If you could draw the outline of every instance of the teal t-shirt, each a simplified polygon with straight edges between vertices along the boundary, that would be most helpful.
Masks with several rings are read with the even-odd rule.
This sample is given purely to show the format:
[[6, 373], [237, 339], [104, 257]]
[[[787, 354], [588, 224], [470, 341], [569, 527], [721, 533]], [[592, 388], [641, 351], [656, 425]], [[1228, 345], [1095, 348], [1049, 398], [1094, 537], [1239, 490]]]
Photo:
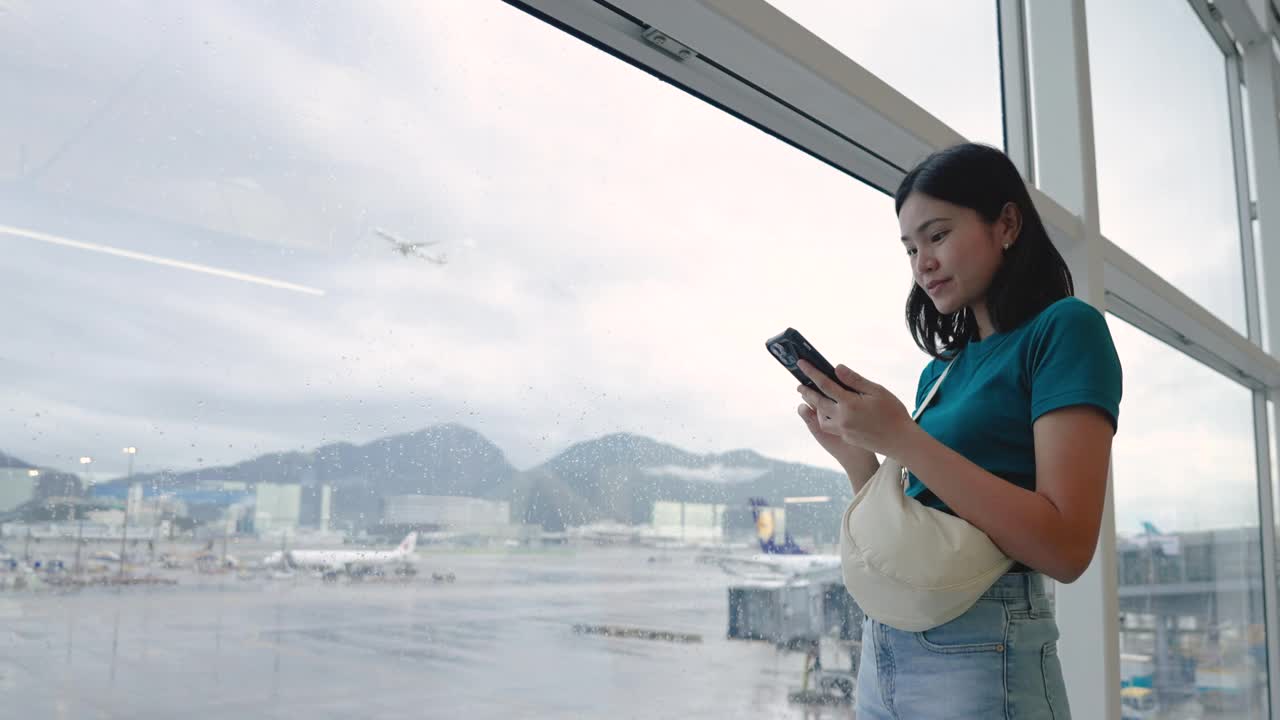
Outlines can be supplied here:
[[[1122, 369], [1104, 316], [1091, 305], [1071, 296], [1057, 301], [1017, 328], [969, 343], [961, 352], [932, 402], [918, 420], [925, 432], [989, 472], [1027, 489], [1035, 490], [1035, 465], [1033, 424], [1041, 415], [1064, 407], [1084, 404], [1099, 407], [1117, 429], [1122, 387]], [[915, 407], [920, 404], [949, 361], [937, 358], [927, 365], [920, 376]], [[947, 510], [946, 505], [912, 474], [905, 494], [931, 507]]]

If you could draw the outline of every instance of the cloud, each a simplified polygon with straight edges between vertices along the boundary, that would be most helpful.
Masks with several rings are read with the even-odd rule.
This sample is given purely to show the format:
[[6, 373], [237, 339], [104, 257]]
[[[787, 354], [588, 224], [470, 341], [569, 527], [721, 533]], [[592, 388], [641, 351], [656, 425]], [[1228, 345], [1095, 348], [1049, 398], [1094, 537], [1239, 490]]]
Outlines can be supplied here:
[[[1101, 228], [1103, 233], [1243, 333], [1245, 328], [1241, 249], [1227, 91], [1225, 58], [1189, 5], [1167, 8], [1150, 3], [1090, 3], [1088, 8], [1096, 152]], [[1153, 33], [1150, 19], [1154, 13], [1163, 13], [1160, 31]]]
[[1258, 509], [1250, 391], [1112, 317], [1110, 325], [1125, 371], [1126, 393], [1121, 405], [1120, 429], [1114, 441], [1113, 460], [1117, 531], [1134, 530], [1144, 519], [1172, 529], [1207, 529], [1258, 524]]
[[695, 468], [669, 465], [657, 467], [644, 468], [643, 473], [648, 476], [659, 477], [674, 477], [686, 480], [694, 480], [728, 485], [749, 482], [763, 476], [768, 472], [768, 468], [737, 467], [727, 466], [717, 463], [704, 468]]

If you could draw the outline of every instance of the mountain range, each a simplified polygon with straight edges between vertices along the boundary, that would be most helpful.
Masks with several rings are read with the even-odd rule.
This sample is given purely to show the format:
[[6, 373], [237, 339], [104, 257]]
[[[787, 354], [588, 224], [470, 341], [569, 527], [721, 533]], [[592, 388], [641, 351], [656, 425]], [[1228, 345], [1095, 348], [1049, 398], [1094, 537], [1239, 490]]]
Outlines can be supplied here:
[[[501, 449], [477, 431], [458, 424], [444, 424], [359, 445], [338, 442], [307, 452], [270, 453], [235, 464], [178, 473], [136, 474], [132, 480], [161, 489], [194, 488], [216, 482], [297, 483], [307, 487], [328, 484], [334, 487], [334, 519], [340, 521], [380, 517], [382, 497], [411, 494], [463, 496], [510, 502], [512, 521], [536, 524], [549, 531], [598, 521], [649, 524], [654, 502], [658, 500], [725, 504], [746, 511], [749, 498], [760, 497], [779, 505], [785, 497], [825, 495], [833, 498], [817, 516], [807, 516], [802, 525], [835, 523], [851, 492], [844, 474], [807, 465], [768, 459], [749, 449], [717, 454], [697, 454], [636, 434], [618, 433], [575, 444], [543, 464], [521, 472], [510, 464]], [[805, 533], [805, 527], [789, 523], [794, 533]], [[126, 482], [120, 478], [106, 485]]]

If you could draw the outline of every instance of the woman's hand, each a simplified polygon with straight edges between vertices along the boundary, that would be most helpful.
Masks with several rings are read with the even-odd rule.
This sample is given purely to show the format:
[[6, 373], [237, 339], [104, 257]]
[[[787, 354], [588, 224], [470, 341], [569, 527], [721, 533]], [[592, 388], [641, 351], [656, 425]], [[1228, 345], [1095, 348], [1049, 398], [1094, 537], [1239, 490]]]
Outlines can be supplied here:
[[894, 456], [895, 442], [903, 438], [912, 423], [910, 415], [905, 407], [894, 395], [878, 384], [872, 383], [843, 365], [835, 367], [838, 380], [857, 392], [849, 392], [804, 360], [799, 360], [799, 368], [821, 389], [822, 394], [801, 384], [797, 389], [809, 407], [798, 410], [819, 443], [840, 461], [839, 444], [852, 445], [863, 450], [888, 456]]
[[833, 457], [852, 479], [856, 476], [864, 480], [874, 469], [876, 459], [874, 454], [860, 447], [846, 443], [840, 436], [832, 434], [822, 429], [815, 410], [805, 402], [798, 406], [798, 413], [817, 442]]

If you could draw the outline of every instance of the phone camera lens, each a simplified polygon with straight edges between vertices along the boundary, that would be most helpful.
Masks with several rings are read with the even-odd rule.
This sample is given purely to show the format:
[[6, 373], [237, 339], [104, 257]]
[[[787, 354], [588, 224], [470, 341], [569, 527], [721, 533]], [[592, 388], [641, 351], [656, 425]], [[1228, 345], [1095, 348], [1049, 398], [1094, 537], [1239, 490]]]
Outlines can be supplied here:
[[791, 350], [781, 343], [775, 343], [770, 346], [771, 352], [780, 360], [787, 365], [792, 365], [796, 364], [796, 356]]

